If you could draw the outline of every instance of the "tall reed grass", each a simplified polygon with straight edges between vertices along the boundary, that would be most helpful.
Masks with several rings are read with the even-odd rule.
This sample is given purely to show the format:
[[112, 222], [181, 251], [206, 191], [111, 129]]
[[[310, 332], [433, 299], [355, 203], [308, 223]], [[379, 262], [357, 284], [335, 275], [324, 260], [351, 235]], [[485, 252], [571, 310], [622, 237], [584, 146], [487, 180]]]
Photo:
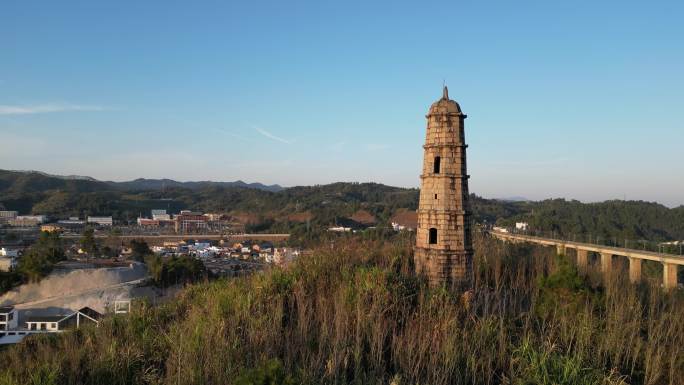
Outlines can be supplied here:
[[155, 307], [141, 302], [131, 315], [108, 318], [99, 328], [83, 329], [61, 335], [32, 338], [0, 354], [3, 364], [0, 384], [395, 384], [625, 384], [684, 384], [684, 301], [673, 294], [665, 294], [657, 287], [631, 285], [618, 276], [600, 287], [579, 276], [573, 265], [550, 250], [502, 243], [482, 236], [477, 237], [472, 292], [467, 296], [444, 289], [431, 289], [412, 273], [411, 240], [403, 238], [390, 241], [352, 239], [316, 249], [312, 256], [302, 257], [288, 269], [275, 269], [248, 277], [189, 285], [173, 302]]

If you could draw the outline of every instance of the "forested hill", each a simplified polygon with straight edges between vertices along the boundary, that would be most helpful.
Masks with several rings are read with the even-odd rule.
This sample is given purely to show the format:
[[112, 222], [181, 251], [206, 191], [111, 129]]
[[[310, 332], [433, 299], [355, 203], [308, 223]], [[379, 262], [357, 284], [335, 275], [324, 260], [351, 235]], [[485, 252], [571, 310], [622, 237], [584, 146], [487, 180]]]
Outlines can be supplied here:
[[[191, 185], [164, 182], [118, 184], [114, 182], [104, 182], [82, 177], [58, 177], [35, 172], [0, 171], [0, 206], [25, 214], [38, 213], [59, 217], [93, 215], [112, 215], [118, 220], [133, 221], [140, 215], [149, 215], [150, 209], [166, 209], [173, 213], [183, 209], [229, 213], [252, 226], [253, 231], [292, 231], [305, 226], [316, 228], [333, 225], [388, 225], [392, 220], [414, 222], [419, 193], [418, 189], [399, 188], [373, 183], [336, 183], [325, 185], [294, 187], [271, 191], [253, 186], [206, 182], [197, 182]], [[636, 201], [610, 201], [590, 204], [557, 199], [538, 202], [514, 202], [486, 199], [473, 195], [471, 199], [475, 222], [482, 223], [511, 225], [518, 221], [526, 221], [535, 229], [564, 234], [592, 234], [596, 236], [655, 240], [659, 241], [684, 239], [684, 206], [672, 209], [656, 203]]]
[[518, 213], [508, 218], [499, 217], [499, 224], [511, 226], [517, 221], [523, 221], [528, 222], [531, 228], [563, 235], [571, 239], [573, 235], [589, 235], [607, 240], [614, 237], [620, 245], [624, 239], [661, 241], [676, 240], [684, 240], [684, 205], [673, 209], [657, 203], [638, 201], [626, 201], [614, 200], [596, 203], [585, 203], [560, 199], [554, 199], [537, 202], [515, 203]]
[[272, 185], [266, 185], [259, 183], [247, 183], [239, 180], [234, 182], [195, 181], [185, 182], [181, 182], [169, 179], [148, 179], [141, 178], [130, 181], [120, 182], [105, 182], [117, 189], [132, 190], [160, 190], [168, 188], [185, 188], [195, 190], [210, 187], [242, 187], [275, 192], [283, 190], [283, 187], [276, 184]]

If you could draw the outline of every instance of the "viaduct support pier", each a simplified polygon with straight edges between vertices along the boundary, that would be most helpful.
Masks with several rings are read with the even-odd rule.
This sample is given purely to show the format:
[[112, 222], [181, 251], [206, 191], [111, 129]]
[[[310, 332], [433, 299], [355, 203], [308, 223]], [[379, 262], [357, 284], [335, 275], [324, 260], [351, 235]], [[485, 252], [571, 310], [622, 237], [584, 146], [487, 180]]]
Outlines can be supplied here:
[[490, 235], [498, 239], [510, 242], [527, 242], [547, 246], [556, 247], [557, 253], [565, 255], [568, 249], [576, 249], [578, 270], [582, 273], [588, 272], [588, 253], [593, 252], [600, 255], [601, 270], [607, 278], [614, 272], [612, 264], [613, 256], [620, 256], [628, 258], [629, 264], [629, 277], [631, 282], [636, 283], [641, 282], [642, 272], [642, 260], [657, 261], [663, 265], [663, 289], [670, 290], [676, 288], [678, 284], [677, 279], [677, 270], [679, 265], [684, 265], [684, 257], [668, 254], [599, 245], [539, 237], [493, 231], [489, 231]]

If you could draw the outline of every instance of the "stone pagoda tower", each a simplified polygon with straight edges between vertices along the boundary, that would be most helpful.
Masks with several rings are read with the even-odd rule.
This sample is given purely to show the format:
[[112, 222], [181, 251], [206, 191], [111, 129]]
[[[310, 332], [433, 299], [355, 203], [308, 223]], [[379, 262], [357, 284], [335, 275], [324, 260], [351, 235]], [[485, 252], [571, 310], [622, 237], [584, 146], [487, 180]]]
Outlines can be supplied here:
[[471, 212], [469, 204], [468, 176], [466, 170], [466, 147], [464, 136], [464, 121], [465, 117], [458, 103], [449, 99], [447, 87], [445, 85], [442, 98], [431, 105], [427, 117], [427, 131], [424, 149], [424, 156], [418, 214], [418, 226], [415, 253], [415, 267], [417, 273], [426, 275], [431, 285], [443, 285], [460, 287], [469, 286], [472, 269], [472, 257]]

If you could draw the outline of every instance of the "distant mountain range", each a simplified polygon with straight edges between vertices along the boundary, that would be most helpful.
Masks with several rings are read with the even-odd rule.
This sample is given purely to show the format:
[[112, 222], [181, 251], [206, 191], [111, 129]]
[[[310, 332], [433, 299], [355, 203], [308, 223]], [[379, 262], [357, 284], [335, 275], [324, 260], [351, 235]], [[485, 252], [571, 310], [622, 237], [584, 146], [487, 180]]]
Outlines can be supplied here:
[[259, 183], [247, 183], [240, 180], [232, 182], [197, 181], [181, 182], [169, 179], [150, 179], [140, 178], [132, 181], [118, 182], [107, 181], [106, 183], [118, 188], [122, 188], [132, 190], [162, 190], [166, 188], [180, 187], [195, 190], [201, 189], [207, 187], [217, 186], [222, 187], [238, 187], [251, 188], [265, 191], [276, 192], [283, 190], [285, 188], [276, 184], [270, 185], [266, 185]]
[[[140, 178], [130, 181], [117, 182], [113, 181], [100, 181], [94, 178], [88, 176], [70, 175], [66, 176], [49, 174], [44, 172], [30, 170], [22, 171], [0, 170], [0, 178], [2, 178], [3, 174], [14, 173], [16, 178], [22, 175], [26, 176], [30, 178], [31, 175], [67, 181], [86, 181], [98, 183], [104, 183], [116, 189], [131, 190], [163, 190], [169, 188], [186, 188], [192, 190], [197, 190], [212, 186], [225, 187], [239, 187], [256, 189], [264, 191], [277, 192], [285, 188], [277, 184], [267, 185], [260, 183], [247, 183], [240, 180], [232, 182], [196, 181], [181, 182], [170, 179], [150, 179]], [[60, 183], [48, 183], [51, 185], [59, 185]]]
[[[335, 183], [324, 185], [288, 187], [241, 182], [180, 182], [169, 179], [139, 179], [126, 182], [98, 181], [92, 178], [80, 176], [56, 176], [34, 171], [0, 171], [0, 206], [24, 214], [32, 213], [49, 215], [58, 218], [91, 215], [112, 215], [116, 220], [132, 222], [140, 215], [149, 215], [151, 209], [166, 209], [173, 213], [186, 209], [208, 212], [230, 213], [236, 218], [248, 218], [240, 221], [253, 224], [245, 230], [280, 232], [306, 231], [313, 228], [320, 229], [353, 221], [359, 224], [375, 223], [379, 226], [388, 226], [391, 221], [401, 218], [414, 221], [419, 199], [419, 190], [372, 183]], [[655, 202], [616, 200], [592, 203], [554, 199], [532, 202], [516, 197], [501, 199], [486, 199], [471, 194], [470, 202], [475, 222], [511, 226], [520, 221], [528, 222], [531, 228], [566, 235], [587, 234], [604, 239], [617, 239], [670, 241], [684, 239], [684, 206], [671, 209]]]
[[61, 179], [68, 180], [78, 180], [99, 181], [96, 179], [88, 176], [72, 175], [60, 175], [52, 174], [40, 171], [32, 170], [0, 170], [0, 172], [9, 172], [25, 174], [34, 174], [43, 176], [48, 177]]

